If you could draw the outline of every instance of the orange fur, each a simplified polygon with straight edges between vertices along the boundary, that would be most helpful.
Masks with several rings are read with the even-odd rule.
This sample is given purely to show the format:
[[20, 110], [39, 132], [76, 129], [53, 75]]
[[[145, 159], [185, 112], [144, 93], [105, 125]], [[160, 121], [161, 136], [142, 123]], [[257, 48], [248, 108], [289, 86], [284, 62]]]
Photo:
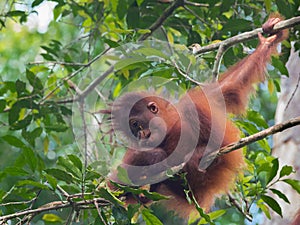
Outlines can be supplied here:
[[[265, 38], [259, 33], [260, 43], [255, 52], [238, 63], [221, 76], [218, 82], [209, 84], [202, 88], [198, 87], [192, 89], [180, 99], [179, 104], [173, 105], [158, 96], [145, 97], [148, 93], [131, 93], [121, 98], [117, 106], [116, 114], [112, 115], [116, 128], [129, 135], [125, 128], [123, 114], [118, 115], [121, 109], [131, 106], [130, 117], [139, 121], [140, 128], [132, 128], [137, 129], [136, 133], [146, 141], [151, 138], [148, 122], [154, 118], [162, 118], [167, 125], [166, 136], [160, 144], [150, 151], [143, 152], [133, 149], [128, 149], [123, 160], [124, 168], [126, 164], [140, 166], [152, 165], [169, 157], [177, 146], [182, 130], [192, 141], [197, 140], [197, 146], [192, 156], [182, 169], [186, 174], [188, 185], [200, 206], [208, 211], [214, 202], [215, 197], [229, 191], [235, 181], [237, 173], [241, 171], [244, 165], [242, 150], [238, 150], [227, 154], [215, 159], [205, 170], [199, 169], [199, 163], [205, 153], [205, 149], [216, 150], [219, 141], [221, 147], [239, 140], [240, 132], [226, 116], [226, 112], [239, 114], [244, 112], [248, 102], [249, 94], [253, 92], [253, 84], [263, 81], [265, 77], [265, 68], [272, 54], [276, 52], [277, 44], [287, 37], [287, 31], [282, 31]], [[162, 202], [168, 209], [175, 210], [181, 217], [187, 217], [196, 208], [186, 200], [183, 183], [181, 179], [167, 179], [151, 186], [150, 190], [172, 197]], [[271, 32], [273, 25], [279, 21], [271, 19], [264, 26], [266, 31]], [[197, 118], [190, 115], [191, 105], [187, 98], [191, 99], [197, 111]], [[155, 101], [157, 108], [153, 109], [154, 113], [149, 112], [146, 106]], [[184, 158], [186, 145], [181, 145], [182, 151], [178, 156]], [[142, 99], [132, 106], [127, 104], [134, 99]], [[110, 178], [116, 179], [115, 171]], [[222, 96], [216, 94], [220, 89]], [[223, 111], [222, 106], [226, 106], [226, 111]], [[208, 142], [211, 137], [214, 142]], [[158, 124], [157, 129], [162, 129]]]

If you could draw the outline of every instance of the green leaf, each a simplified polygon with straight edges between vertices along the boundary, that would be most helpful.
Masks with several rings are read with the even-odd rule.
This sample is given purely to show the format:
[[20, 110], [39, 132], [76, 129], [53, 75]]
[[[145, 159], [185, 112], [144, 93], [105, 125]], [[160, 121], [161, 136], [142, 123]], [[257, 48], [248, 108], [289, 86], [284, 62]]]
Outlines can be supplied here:
[[278, 69], [282, 75], [284, 75], [288, 76], [289, 74], [287, 69], [285, 65], [279, 58], [280, 57], [272, 57], [272, 65]]
[[10, 109], [9, 113], [8, 118], [9, 125], [13, 125], [13, 123], [17, 121], [19, 119], [19, 115], [21, 110], [23, 107], [22, 103], [21, 105], [20, 102], [15, 102], [17, 103], [14, 103]]
[[63, 115], [67, 116], [71, 116], [72, 114], [72, 110], [71, 110], [68, 108], [64, 106], [60, 106], [60, 109]]
[[40, 79], [36, 76], [35, 75], [32, 71], [28, 70], [26, 70], [26, 76], [28, 80], [32, 87], [38, 90], [42, 90], [43, 89], [43, 85]]
[[69, 160], [71, 160], [74, 165], [81, 171], [82, 171], [82, 166], [83, 168], [81, 160], [76, 156], [74, 155], [68, 155], [67, 158], [68, 156]]
[[17, 167], [9, 167], [5, 168], [4, 172], [9, 174], [13, 176], [28, 176], [29, 174], [28, 172], [21, 168]]
[[269, 209], [266, 205], [262, 203], [264, 201], [260, 200], [258, 202], [258, 206], [264, 213], [268, 219], [271, 219], [271, 217]]
[[115, 70], [120, 70], [130, 65], [138, 63], [142, 63], [148, 61], [153, 61], [149, 59], [144, 58], [146, 57], [139, 56], [135, 56], [131, 58], [128, 58], [122, 59], [115, 64]]
[[54, 57], [49, 54], [43, 53], [40, 55], [46, 60], [51, 61], [55, 61]]
[[25, 128], [31, 124], [33, 116], [31, 115], [26, 116], [24, 119], [18, 121], [11, 125], [11, 129], [14, 130], [19, 130]]
[[44, 214], [42, 218], [44, 221], [50, 222], [54, 223], [52, 222], [62, 222], [63, 220], [58, 216], [54, 214]]
[[146, 225], [163, 225], [163, 224], [156, 216], [151, 213], [149, 209], [145, 208], [142, 211], [142, 215], [143, 219], [146, 223]]
[[37, 163], [38, 161], [36, 156], [34, 152], [31, 148], [25, 147], [24, 149], [23, 147], [23, 152], [24, 158], [26, 162], [29, 166], [32, 172], [35, 172], [37, 167]]
[[117, 14], [119, 19], [122, 20], [126, 14], [127, 12], [128, 7], [127, 3], [128, 2], [124, 0], [120, 0], [118, 1], [117, 10]]
[[280, 178], [285, 177], [283, 176], [287, 176], [294, 172], [293, 167], [291, 166], [284, 165], [286, 166], [283, 166], [280, 172]]
[[269, 183], [273, 180], [277, 173], [279, 168], [279, 163], [278, 158], [275, 158], [272, 162], [271, 171], [270, 169], [268, 178], [267, 183]]
[[152, 58], [157, 57], [157, 58], [159, 57], [167, 60], [168, 58], [163, 52], [153, 48], [144, 47], [139, 49], [138, 49], [134, 52], [136, 53], [140, 53], [147, 57], [154, 57]]
[[131, 183], [131, 181], [128, 176], [127, 170], [120, 165], [117, 168], [117, 176], [118, 180], [122, 182], [122, 183], [129, 184]]
[[80, 170], [75, 166], [74, 165], [71, 161], [68, 161], [70, 160], [65, 158], [61, 156], [59, 157], [58, 158], [57, 164], [61, 166], [68, 172], [72, 174], [72, 175], [80, 180], [82, 176], [82, 174]]
[[10, 135], [5, 135], [7, 136], [3, 136], [2, 139], [4, 140], [9, 144], [18, 148], [24, 148], [26, 146], [21, 140], [14, 136]]
[[34, 8], [34, 7], [39, 5], [44, 1], [42, 0], [36, 0], [32, 3], [31, 7]]
[[13, 125], [15, 122], [19, 120], [21, 110], [24, 109], [39, 109], [39, 107], [34, 101], [27, 99], [23, 99], [21, 100], [16, 102], [12, 105], [10, 110], [9, 111], [8, 119], [9, 123], [9, 125]]
[[73, 181], [73, 177], [71, 175], [64, 171], [60, 169], [54, 168], [50, 169], [46, 169], [45, 172], [50, 175], [54, 177], [60, 181], [65, 181], [67, 183], [72, 183]]
[[9, 11], [7, 14], [8, 17], [20, 17], [24, 15], [25, 13], [25, 12], [20, 10], [16, 10], [14, 11]]
[[127, 225], [131, 224], [131, 223], [128, 218], [126, 210], [122, 207], [118, 207], [114, 206], [112, 209], [112, 212], [113, 216], [117, 222], [116, 225]]
[[139, 8], [133, 5], [128, 9], [127, 14], [126, 20], [128, 25], [128, 28], [137, 28], [139, 27], [140, 17], [140, 13]]
[[6, 27], [5, 24], [4, 20], [0, 19], [0, 22], [1, 26], [5, 28]]
[[42, 189], [47, 189], [49, 188], [45, 185], [35, 181], [29, 180], [22, 180], [17, 182], [17, 186], [31, 186], [36, 187]]
[[210, 216], [211, 220], [214, 220], [220, 217], [226, 213], [226, 210], [222, 209], [221, 210], [217, 210], [212, 212], [208, 214]]
[[106, 39], [103, 41], [111, 47], [111, 48], [115, 48], [120, 46], [121, 45], [117, 42], [107, 39]]
[[140, 205], [141, 204], [129, 204], [127, 208], [128, 212], [128, 217], [129, 219], [133, 218], [138, 211], [139, 211]]
[[6, 106], [6, 101], [1, 99], [0, 102], [0, 113], [3, 112]]
[[151, 192], [147, 190], [140, 188], [133, 188], [128, 186], [124, 186], [113, 182], [111, 181], [114, 185], [122, 190], [126, 193], [131, 193], [137, 195], [141, 195], [141, 194], [147, 198], [152, 200], [155, 201], [168, 199], [168, 197], [161, 195], [155, 192]]
[[86, 180], [92, 180], [97, 179], [101, 176], [98, 172], [89, 170], [87, 170], [86, 175]]
[[58, 57], [58, 54], [57, 53], [60, 49], [58, 45], [53, 45], [54, 48], [53, 49], [46, 46], [41, 46], [41, 48], [45, 50], [47, 52], [54, 56]]
[[122, 206], [120, 205], [124, 205], [124, 203], [114, 196], [108, 189], [100, 188], [97, 192], [99, 193], [99, 197], [100, 196], [107, 200], [113, 204], [117, 207]]
[[264, 195], [261, 196], [261, 197], [266, 204], [278, 214], [282, 217], [282, 210], [280, 206], [272, 197]]
[[286, 195], [285, 195], [281, 192], [279, 190], [270, 188], [270, 190], [280, 198], [284, 200], [286, 202], [290, 204], [290, 203]]
[[48, 174], [44, 174], [45, 176], [45, 177], [50, 185], [54, 190], [56, 190], [57, 184], [57, 180], [52, 176]]
[[[214, 220], [218, 218], [226, 213], [226, 210], [217, 210], [208, 214], [211, 220]], [[207, 224], [207, 222], [204, 218], [200, 218], [202, 219], [197, 223], [198, 225], [201, 224]]]
[[259, 112], [252, 110], [248, 110], [247, 113], [247, 117], [250, 121], [254, 122], [257, 126], [265, 128], [268, 128], [268, 125], [264, 118]]
[[300, 181], [298, 180], [289, 179], [285, 179], [282, 181], [288, 184], [295, 190], [299, 193], [297, 194], [300, 194]]
[[144, 1], [145, 0], [136, 0], [138, 6], [141, 6]]
[[21, 81], [18, 79], [15, 83], [17, 94], [18, 92], [18, 97], [22, 97], [23, 96], [22, 94], [26, 92], [26, 83], [22, 81]]
[[51, 131], [62, 132], [66, 131], [69, 127], [65, 124], [59, 123], [52, 125], [46, 125], [45, 128], [48, 132]]
[[270, 0], [264, 0], [265, 5], [267, 13], [268, 12], [269, 13], [271, 9], [272, 1]]
[[222, 33], [227, 34], [229, 31], [231, 34], [232, 35], [237, 34], [237, 33], [246, 31], [251, 30], [251, 26], [252, 22], [247, 20], [241, 19], [230, 19], [232, 20], [228, 20], [228, 22], [223, 26]]

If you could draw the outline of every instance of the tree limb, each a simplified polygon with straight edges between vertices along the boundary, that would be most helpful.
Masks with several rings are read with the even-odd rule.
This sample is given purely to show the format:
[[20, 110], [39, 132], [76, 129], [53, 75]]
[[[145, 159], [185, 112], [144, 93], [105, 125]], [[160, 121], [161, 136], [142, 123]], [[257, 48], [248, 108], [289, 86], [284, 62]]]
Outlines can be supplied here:
[[63, 208], [71, 208], [69, 207], [76, 208], [80, 208], [84, 206], [90, 205], [93, 206], [96, 204], [100, 204], [104, 206], [111, 204], [106, 200], [102, 198], [93, 198], [95, 199], [88, 200], [84, 200], [77, 202], [69, 203], [71, 202], [63, 201], [54, 201], [44, 205], [36, 209], [26, 210], [7, 215], [3, 216], [0, 216], [0, 224], [4, 224], [9, 220], [19, 217], [23, 216], [32, 215], [38, 214], [46, 211], [62, 209]]
[[287, 129], [295, 126], [300, 125], [300, 116], [295, 118], [294, 118], [279, 124], [277, 124], [257, 133], [247, 137], [243, 138], [242, 138], [238, 141], [223, 147], [218, 150], [217, 157], [218, 157], [243, 147], [259, 140], [261, 140], [270, 135], [281, 132]]
[[[23, 216], [32, 215], [38, 214], [46, 211], [55, 210], [64, 208], [81, 209], [85, 209], [86, 206], [95, 206], [95, 204], [99, 204], [102, 206], [106, 206], [110, 204], [108, 201], [102, 198], [95, 198], [90, 200], [85, 200], [76, 202], [68, 201], [57, 201], [51, 202], [36, 209], [32, 209], [19, 212], [3, 216], [0, 216], [0, 224], [5, 224], [8, 220]], [[238, 149], [256, 141], [260, 140], [268, 136], [276, 133], [281, 132], [287, 129], [295, 126], [300, 125], [300, 116], [279, 124], [277, 124], [253, 135], [240, 139], [239, 141], [226, 146], [220, 149], [219, 150], [216, 156], [218, 157]], [[65, 192], [64, 195], [65, 197], [69, 197]], [[99, 206], [96, 206], [96, 208], [99, 212]]]
[[[225, 46], [225, 48], [227, 48], [234, 45], [257, 37], [258, 32], [263, 33], [262, 28], [257, 28], [257, 29], [234, 36], [223, 41], [205, 46], [200, 48], [195, 51], [195, 54], [199, 54], [207, 52], [218, 49], [221, 45]], [[293, 27], [300, 23], [300, 16], [296, 17], [295, 17], [285, 20], [284, 20], [276, 24], [273, 29], [274, 32]]]

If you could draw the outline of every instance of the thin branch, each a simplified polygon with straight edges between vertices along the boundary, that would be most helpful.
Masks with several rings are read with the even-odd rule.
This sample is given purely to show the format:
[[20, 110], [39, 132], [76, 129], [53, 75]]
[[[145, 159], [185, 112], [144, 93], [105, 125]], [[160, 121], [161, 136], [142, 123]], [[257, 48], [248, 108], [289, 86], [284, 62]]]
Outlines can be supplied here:
[[97, 203], [96, 199], [94, 199], [94, 204], [97, 210], [99, 217], [104, 225], [108, 225], [107, 224], [103, 217], [101, 213], [101, 211], [99, 207], [98, 202]]
[[27, 210], [20, 212], [18, 212], [11, 214], [3, 216], [0, 216], [0, 224], [4, 224], [8, 220], [23, 216], [33, 215], [48, 211], [55, 210], [72, 207], [73, 208], [77, 209], [86, 206], [94, 205], [95, 203], [99, 204], [103, 206], [106, 206], [110, 204], [108, 201], [102, 198], [93, 198], [95, 199], [87, 200], [83, 200], [78, 202], [74, 202], [71, 204], [70, 202], [64, 201], [57, 201], [51, 202], [40, 207], [36, 209]]
[[188, 74], [183, 72], [179, 67], [177, 63], [174, 61], [173, 62], [173, 63], [178, 72], [184, 77], [194, 83], [199, 86], [203, 86], [203, 83], [199, 82], [195, 80], [189, 76], [188, 75]]
[[173, 2], [162, 14], [149, 28], [149, 29], [151, 32], [145, 34], [140, 37], [139, 40], [140, 41], [146, 40], [149, 36], [151, 36], [153, 32], [159, 28], [172, 13], [179, 7], [184, 5], [184, 0], [177, 0]]
[[81, 66], [86, 67], [87, 64], [85, 63], [68, 62], [67, 62], [51, 61], [37, 61], [33, 62], [30, 62], [26, 64], [29, 65], [37, 65], [50, 64], [55, 65], [70, 66]]
[[212, 73], [213, 76], [213, 80], [216, 81], [218, 77], [220, 67], [223, 56], [223, 54], [227, 49], [228, 47], [224, 45], [221, 44], [216, 55], [215, 60], [215, 61]]
[[197, 7], [209, 7], [209, 4], [201, 3], [192, 2], [188, 1], [184, 1], [184, 4]]
[[[207, 52], [218, 49], [222, 45], [222, 49], [217, 54], [222, 55], [223, 51], [234, 45], [257, 37], [258, 32], [262, 32], [262, 28], [255, 29], [255, 30], [243, 33], [227, 39], [223, 41], [206, 46], [195, 49], [192, 53], [198, 54]], [[80, 100], [80, 99], [84, 98], [99, 84], [110, 74], [114, 71], [114, 66], [112, 66], [107, 70], [100, 76], [93, 80], [89, 86], [73, 99], [67, 99], [59, 101], [58, 103], [69, 103]], [[182, 0], [176, 0], [171, 6], [167, 8], [163, 14], [150, 28], [151, 32], [144, 35], [140, 37], [139, 41], [145, 40], [147, 38], [167, 19], [167, 17], [171, 15], [175, 9], [183, 5]], [[299, 16], [283, 21], [282, 21], [275, 25], [273, 29], [274, 31], [278, 31], [284, 29], [295, 26], [295, 25], [300, 24], [300, 16]], [[70, 79], [97, 60], [103, 54], [109, 50], [107, 49], [106, 51], [92, 60], [83, 67], [82, 67], [63, 80], [68, 80]], [[214, 70], [214, 74], [218, 73], [219, 64], [220, 64], [221, 57], [216, 57], [218, 62], [215, 63]], [[47, 99], [52, 93], [52, 92], [47, 95], [44, 99]], [[53, 90], [54, 93], [57, 90]]]
[[104, 80], [107, 76], [113, 72], [114, 68], [114, 66], [112, 66], [107, 70], [102, 74], [102, 75], [98, 77], [94, 80], [91, 83], [86, 89], [82, 91], [82, 93], [73, 99], [73, 101], [77, 101], [85, 98], [90, 92], [94, 90], [94, 88]]
[[201, 18], [198, 14], [188, 7], [184, 5], [183, 8], [193, 15], [194, 16], [200, 21], [205, 24], [209, 26], [209, 24], [204, 20], [206, 19]]
[[[234, 36], [223, 41], [205, 46], [198, 49], [195, 53], [195, 54], [199, 54], [207, 52], [218, 49], [221, 45], [223, 45], [227, 48], [236, 44], [239, 43], [249, 40], [253, 38], [256, 38], [258, 33], [263, 33], [262, 28], [257, 28], [257, 29]], [[274, 32], [289, 28], [295, 26], [300, 23], [300, 16], [296, 17], [293, 17], [293, 18], [282, 21], [276, 24], [273, 29]]]
[[49, 93], [45, 96], [44, 95], [43, 99], [39, 102], [42, 103], [57, 91], [64, 83], [64, 81], [67, 81], [71, 79], [72, 78], [77, 75], [84, 70], [84, 69], [89, 67], [102, 56], [108, 52], [111, 48], [109, 47], [102, 52], [87, 63], [85, 64], [77, 70], [70, 74], [61, 80], [64, 80], [59, 84], [58, 84], [56, 88], [55, 88]]
[[243, 215], [244, 215], [247, 220], [251, 222], [253, 221], [253, 219], [252, 215], [251, 215], [247, 212], [245, 212], [241, 206], [235, 198], [230, 194], [227, 195], [231, 204]]
[[279, 124], [277, 124], [257, 133], [247, 137], [243, 138], [236, 142], [223, 147], [218, 151], [217, 156], [218, 157], [243, 147], [259, 140], [261, 140], [270, 135], [281, 132], [287, 129], [295, 126], [300, 125], [300, 116], [295, 118], [294, 118]]

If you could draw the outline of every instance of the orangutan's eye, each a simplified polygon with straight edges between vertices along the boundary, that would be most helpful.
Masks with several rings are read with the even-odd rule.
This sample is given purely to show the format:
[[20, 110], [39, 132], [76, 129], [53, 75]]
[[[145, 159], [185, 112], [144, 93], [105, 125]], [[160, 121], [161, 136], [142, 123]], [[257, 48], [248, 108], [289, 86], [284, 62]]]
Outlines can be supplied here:
[[152, 113], [156, 114], [158, 111], [158, 107], [156, 103], [154, 102], [149, 102], [147, 106], [147, 107]]

